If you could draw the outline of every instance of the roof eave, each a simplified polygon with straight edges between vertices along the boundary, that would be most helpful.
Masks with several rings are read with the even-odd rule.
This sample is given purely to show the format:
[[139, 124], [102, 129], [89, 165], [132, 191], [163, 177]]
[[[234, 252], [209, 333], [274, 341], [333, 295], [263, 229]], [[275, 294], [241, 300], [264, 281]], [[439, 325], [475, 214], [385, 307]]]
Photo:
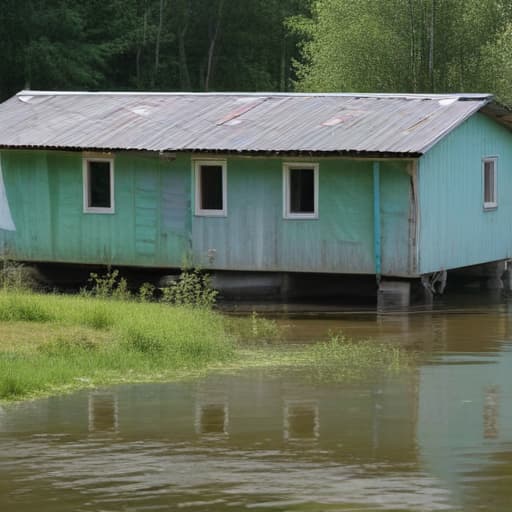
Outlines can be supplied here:
[[445, 130], [439, 133], [436, 138], [430, 141], [429, 144], [421, 148], [420, 153], [425, 154], [426, 153], [451, 132], [460, 126], [478, 111], [483, 111], [490, 103], [494, 101], [492, 95], [488, 95], [479, 99], [482, 103], [483, 101], [483, 105], [475, 105], [474, 109], [466, 113], [466, 115], [460, 118], [455, 122], [447, 126]]
[[239, 150], [208, 148], [185, 148], [177, 149], [169, 148], [158, 150], [139, 149], [135, 148], [100, 147], [57, 146], [37, 145], [0, 145], [0, 149], [15, 150], [38, 150], [57, 151], [80, 152], [122, 152], [149, 153], [157, 155], [173, 153], [214, 154], [248, 156], [256, 156], [263, 157], [267, 156], [300, 157], [338, 157], [372, 159], [415, 159], [421, 157], [423, 153], [415, 151], [411, 152], [375, 151], [366, 150], [362, 151], [356, 150], [334, 150], [324, 151], [302, 150]]

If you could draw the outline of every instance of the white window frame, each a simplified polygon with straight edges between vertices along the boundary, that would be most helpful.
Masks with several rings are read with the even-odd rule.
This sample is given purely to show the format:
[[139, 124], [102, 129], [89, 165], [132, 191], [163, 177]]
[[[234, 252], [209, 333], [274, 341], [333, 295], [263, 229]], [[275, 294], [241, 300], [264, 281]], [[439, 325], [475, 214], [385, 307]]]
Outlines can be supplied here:
[[[83, 213], [90, 213], [111, 214], [115, 213], [115, 206], [114, 201], [115, 193], [114, 170], [114, 158], [110, 157], [83, 156]], [[89, 206], [89, 162], [108, 162], [110, 170], [110, 207], [95, 207]]]
[[[195, 198], [195, 215], [200, 216], [227, 217], [227, 162], [224, 160], [218, 160], [212, 159], [210, 160], [195, 160], [194, 163]], [[201, 175], [200, 170], [202, 166], [221, 166], [222, 170], [222, 199], [223, 209], [203, 209], [200, 207], [201, 203]]]
[[[482, 190], [483, 206], [484, 210], [492, 210], [498, 208], [498, 188], [497, 184], [498, 178], [498, 157], [496, 156], [482, 158]], [[488, 162], [493, 162], [494, 177], [493, 181], [494, 185], [493, 195], [494, 201], [490, 202], [485, 202], [485, 164]]]
[[[286, 219], [318, 219], [319, 217], [318, 205], [319, 187], [319, 163], [301, 162], [287, 162], [283, 164], [283, 217]], [[295, 213], [290, 211], [290, 172], [294, 169], [305, 169], [310, 167], [314, 172], [314, 211], [310, 213]]]

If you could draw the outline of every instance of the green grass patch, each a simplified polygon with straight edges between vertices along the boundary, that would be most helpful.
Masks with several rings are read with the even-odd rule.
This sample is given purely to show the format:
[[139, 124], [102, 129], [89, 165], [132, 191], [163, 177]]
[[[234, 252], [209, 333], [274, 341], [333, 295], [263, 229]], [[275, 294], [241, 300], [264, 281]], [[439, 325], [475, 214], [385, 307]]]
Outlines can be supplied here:
[[[209, 366], [227, 361], [235, 357], [234, 337], [225, 331], [224, 317], [208, 309], [75, 296], [48, 295], [6, 290], [0, 292], [0, 399], [9, 400], [54, 393], [61, 390], [119, 382], [171, 379], [183, 374], [203, 370]], [[13, 339], [18, 331], [19, 340]]]
[[304, 346], [289, 346], [279, 342], [280, 334], [276, 323], [255, 315], [250, 317], [233, 319], [207, 308], [104, 298], [33, 293], [25, 291], [0, 290], [0, 401], [17, 400], [69, 391], [74, 389], [127, 382], [165, 381], [198, 374], [207, 370], [233, 371], [254, 368], [305, 370], [309, 377], [325, 381], [350, 379], [375, 371], [398, 371], [413, 365], [413, 356], [398, 346], [367, 341], [357, 342], [335, 335], [327, 342]]

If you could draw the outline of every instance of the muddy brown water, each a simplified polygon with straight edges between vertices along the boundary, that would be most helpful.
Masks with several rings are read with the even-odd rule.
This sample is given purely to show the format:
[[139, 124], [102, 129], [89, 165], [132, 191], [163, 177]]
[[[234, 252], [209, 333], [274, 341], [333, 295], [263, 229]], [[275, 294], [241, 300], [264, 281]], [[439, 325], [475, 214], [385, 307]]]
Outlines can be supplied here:
[[312, 381], [295, 372], [246, 371], [236, 375], [212, 375], [197, 381], [163, 384], [129, 385], [40, 400], [0, 409], [0, 512], [137, 511], [177, 510], [194, 511], [262, 510], [275, 511], [512, 511], [512, 302], [486, 306], [466, 306], [435, 311], [377, 316], [368, 312], [319, 317], [279, 318], [290, 342], [309, 342], [326, 336], [329, 331], [343, 331], [347, 336], [397, 341], [420, 352], [422, 361], [415, 370], [391, 376], [374, 374], [358, 382], [331, 384]]

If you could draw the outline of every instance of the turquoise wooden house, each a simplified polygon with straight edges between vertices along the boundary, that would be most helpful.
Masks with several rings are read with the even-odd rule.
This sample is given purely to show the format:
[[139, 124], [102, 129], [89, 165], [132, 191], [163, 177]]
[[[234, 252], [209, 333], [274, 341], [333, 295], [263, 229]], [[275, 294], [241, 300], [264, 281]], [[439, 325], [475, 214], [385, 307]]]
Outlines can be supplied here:
[[0, 248], [10, 256], [25, 262], [153, 268], [168, 272], [180, 268], [185, 261], [243, 282], [280, 279], [284, 284], [304, 276], [368, 276], [384, 290], [389, 281], [432, 283], [447, 270], [509, 259], [512, 254], [512, 117], [488, 95], [446, 95], [195, 93], [91, 93], [23, 91], [0, 105]]

